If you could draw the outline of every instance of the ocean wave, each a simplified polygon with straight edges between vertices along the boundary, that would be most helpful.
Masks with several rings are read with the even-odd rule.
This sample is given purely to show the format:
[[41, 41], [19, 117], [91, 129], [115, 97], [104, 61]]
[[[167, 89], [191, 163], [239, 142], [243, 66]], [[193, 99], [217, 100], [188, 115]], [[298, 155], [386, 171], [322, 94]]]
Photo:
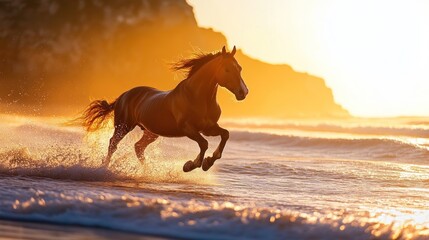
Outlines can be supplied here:
[[381, 223], [379, 219], [386, 218], [385, 214], [379, 213], [360, 212], [354, 213], [341, 210], [331, 211], [327, 214], [320, 212], [307, 213], [276, 208], [240, 205], [236, 203], [215, 201], [209, 202], [190, 200], [181, 201], [165, 198], [144, 198], [126, 193], [120, 196], [106, 194], [97, 191], [83, 194], [78, 192], [71, 194], [66, 192], [31, 190], [19, 199], [9, 199], [1, 202], [0, 218], [10, 219], [98, 227], [178, 238], [197, 239], [340, 239], [424, 239], [429, 234], [429, 230], [424, 226], [410, 225], [398, 223]]
[[231, 134], [231, 140], [241, 142], [253, 142], [259, 146], [269, 145], [276, 148], [281, 151], [288, 152], [288, 150], [300, 150], [305, 151], [305, 156], [317, 156], [340, 157], [357, 159], [386, 160], [396, 160], [426, 164], [429, 157], [429, 151], [427, 147], [409, 143], [395, 139], [383, 138], [363, 138], [359, 139], [337, 138], [323, 138], [305, 137], [290, 135], [283, 135], [259, 132], [236, 131]]
[[[134, 179], [141, 181], [192, 182], [212, 183], [216, 181], [210, 171], [205, 174], [198, 170], [184, 175], [181, 169], [185, 161], [193, 158], [197, 151], [196, 147], [187, 147], [192, 141], [176, 141], [162, 138], [148, 148], [149, 158], [142, 164], [135, 156], [133, 146], [141, 135], [140, 131], [133, 132], [126, 137], [115, 154], [112, 165], [108, 168], [100, 168], [111, 134], [111, 129], [104, 129], [96, 133], [85, 136], [81, 130], [72, 128], [31, 123], [32, 124], [21, 124], [8, 128], [9, 133], [3, 137], [11, 136], [8, 143], [13, 142], [0, 149], [0, 174], [30, 176], [89, 181], [112, 181]], [[268, 151], [273, 154], [266, 155], [266, 162], [274, 161], [280, 157], [340, 159], [392, 161], [419, 164], [426, 164], [429, 157], [428, 147], [388, 138], [362, 138], [358, 139], [340, 138], [318, 138], [244, 131], [231, 131], [229, 146], [234, 146], [235, 151], [228, 151], [229, 156], [239, 157], [245, 154], [251, 154], [250, 158], [258, 158]], [[258, 146], [257, 152], [253, 146]], [[256, 172], [252, 168], [248, 171]]]
[[244, 122], [226, 121], [225, 124], [229, 126], [241, 128], [260, 129], [294, 130], [297, 130], [311, 132], [342, 133], [348, 134], [363, 135], [390, 136], [414, 137], [419, 138], [429, 138], [429, 128], [423, 123], [420, 124], [414, 123], [414, 125], [420, 125], [425, 127], [418, 127], [411, 125], [382, 126], [361, 125], [363, 126], [355, 125], [336, 124], [322, 123], [312, 124], [298, 123], [252, 123]]
[[336, 125], [324, 124], [320, 124], [314, 127], [310, 126], [304, 126], [296, 125], [295, 127], [299, 129], [305, 130], [320, 131], [327, 132], [348, 133], [366, 135], [371, 135], [392, 136], [403, 136], [423, 138], [429, 138], [429, 128], [403, 127], [397, 127], [367, 126], [362, 126], [348, 127]]
[[[366, 161], [347, 161], [346, 165], [354, 165], [348, 170], [334, 171], [335, 165], [323, 165], [319, 168], [300, 159], [318, 164], [321, 158], [336, 160], [336, 158], [357, 160], [406, 161], [427, 162], [429, 149], [418, 145], [388, 138], [354, 139], [307, 137], [254, 132], [232, 131], [223, 160], [208, 172], [198, 170], [188, 173], [181, 172], [184, 162], [197, 154], [197, 145], [190, 140], [160, 139], [148, 148], [148, 157], [142, 165], [135, 156], [133, 146], [142, 134], [138, 131], [130, 134], [121, 143], [109, 168], [99, 168], [112, 132], [109, 128], [86, 136], [81, 130], [40, 124], [24, 123], [4, 128], [7, 132], [0, 137], [6, 143], [0, 150], [0, 218], [51, 223], [90, 226], [177, 238], [194, 239], [406, 239], [427, 239], [429, 232], [427, 220], [423, 216], [428, 216], [428, 211], [417, 207], [390, 215], [382, 209], [362, 211], [353, 204], [347, 204], [350, 186], [362, 185], [361, 197], [356, 202], [365, 199], [370, 192], [371, 183], [400, 183], [402, 191], [408, 191], [403, 187], [408, 178], [413, 180], [412, 185], [424, 189], [427, 184], [415, 184], [426, 180], [425, 172], [408, 171], [401, 167], [416, 167], [405, 164], [370, 164]], [[381, 193], [389, 196], [390, 188], [369, 197], [378, 199]], [[220, 178], [227, 187], [217, 187], [215, 176]], [[342, 193], [324, 200], [323, 196], [332, 196], [332, 188]], [[217, 147], [218, 140], [209, 139], [212, 147]], [[296, 155], [297, 161], [282, 161]], [[423, 207], [427, 198], [419, 198]], [[297, 191], [300, 187], [310, 194]], [[307, 204], [313, 201], [321, 201], [317, 204]], [[399, 181], [390, 181], [397, 178], [400, 171]], [[415, 212], [420, 209], [425, 212], [419, 214]], [[362, 206], [369, 209], [363, 200]], [[350, 210], [333, 209], [342, 207]], [[280, 201], [281, 197], [290, 201]], [[287, 185], [296, 187], [287, 189]], [[388, 205], [389, 201], [380, 203]], [[327, 190], [325, 184], [331, 188]]]

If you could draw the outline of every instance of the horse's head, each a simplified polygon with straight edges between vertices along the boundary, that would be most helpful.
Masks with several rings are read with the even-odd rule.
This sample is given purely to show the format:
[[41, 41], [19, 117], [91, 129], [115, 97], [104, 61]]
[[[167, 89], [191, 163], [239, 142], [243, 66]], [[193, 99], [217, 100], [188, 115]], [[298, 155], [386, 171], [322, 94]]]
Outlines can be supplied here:
[[217, 73], [216, 78], [219, 85], [226, 88], [235, 95], [237, 100], [241, 100], [245, 99], [249, 91], [244, 81], [241, 76], [241, 72], [242, 68], [238, 63], [234, 56], [236, 52], [236, 47], [234, 46], [233, 50], [229, 53], [226, 52], [225, 46], [224, 46], [221, 53], [222, 61], [219, 71]]

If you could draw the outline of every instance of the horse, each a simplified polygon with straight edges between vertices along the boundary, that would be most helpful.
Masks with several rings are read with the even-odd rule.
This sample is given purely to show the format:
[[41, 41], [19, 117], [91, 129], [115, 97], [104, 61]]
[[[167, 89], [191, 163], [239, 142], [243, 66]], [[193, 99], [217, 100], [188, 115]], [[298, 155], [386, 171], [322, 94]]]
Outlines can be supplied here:
[[[227, 52], [224, 45], [221, 51], [214, 53], [200, 53], [191, 58], [182, 60], [173, 65], [173, 70], [187, 70], [187, 76], [173, 90], [163, 91], [147, 86], [141, 86], [130, 89], [119, 96], [115, 101], [110, 103], [105, 100], [96, 100], [90, 103], [82, 115], [82, 124], [88, 132], [97, 130], [105, 124], [105, 121], [113, 111], [114, 119], [114, 132], [110, 140], [107, 155], [101, 165], [108, 167], [112, 156], [116, 150], [119, 142], [132, 130], [138, 125], [143, 131], [143, 135], [135, 144], [135, 152], [140, 162], [144, 161], [144, 152], [147, 146], [156, 140], [159, 136], [168, 137], [187, 137], [198, 143], [200, 151], [196, 158], [185, 163], [183, 167], [185, 173], [201, 167], [205, 171], [209, 170], [216, 160], [220, 159], [229, 136], [229, 131], [219, 126], [218, 121], [221, 115], [221, 109], [217, 101], [217, 91], [219, 86], [223, 87], [233, 93], [238, 101], [244, 100], [249, 91], [241, 75], [242, 68], [234, 57], [236, 50], [235, 45], [231, 52]], [[210, 157], [204, 157], [209, 143], [201, 134], [208, 136], [220, 136], [221, 140], [217, 148]]]

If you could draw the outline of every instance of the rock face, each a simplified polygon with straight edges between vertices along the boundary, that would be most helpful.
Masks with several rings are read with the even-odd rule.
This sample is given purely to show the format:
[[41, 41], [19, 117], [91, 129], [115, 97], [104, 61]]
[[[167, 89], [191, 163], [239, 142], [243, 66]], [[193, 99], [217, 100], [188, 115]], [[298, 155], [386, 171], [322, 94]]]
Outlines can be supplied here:
[[[78, 0], [74, 1], [52, 0], [35, 1], [17, 0], [0, 1], [0, 100], [2, 111], [23, 111], [30, 109], [35, 111], [46, 112], [62, 109], [60, 113], [82, 109], [92, 98], [106, 98], [113, 100], [122, 92], [139, 85], [148, 85], [164, 89], [173, 88], [184, 76], [169, 70], [169, 64], [196, 51], [218, 51], [226, 42], [226, 38], [221, 34], [208, 29], [198, 27], [192, 8], [183, 0]], [[243, 68], [243, 76], [249, 86], [251, 93], [245, 102], [239, 103], [233, 101], [231, 96], [225, 97], [226, 92], [222, 91], [219, 100], [226, 116], [304, 117], [321, 116], [347, 116], [348, 112], [334, 102], [331, 90], [326, 87], [322, 79], [303, 73], [296, 72], [288, 65], [271, 65], [248, 57], [241, 52], [237, 52], [237, 58]]]

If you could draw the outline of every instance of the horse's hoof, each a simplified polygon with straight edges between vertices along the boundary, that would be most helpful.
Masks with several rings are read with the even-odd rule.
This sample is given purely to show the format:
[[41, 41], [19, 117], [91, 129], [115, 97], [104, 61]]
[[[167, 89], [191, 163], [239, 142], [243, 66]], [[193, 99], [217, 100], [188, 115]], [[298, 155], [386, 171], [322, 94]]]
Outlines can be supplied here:
[[185, 163], [183, 167], [183, 171], [185, 172], [189, 172], [195, 169], [196, 168], [193, 162], [194, 161], [189, 161]]
[[211, 157], [206, 157], [203, 162], [202, 165], [203, 172], [204, 171], [206, 171], [210, 169], [211, 167], [212, 166], [213, 166], [215, 159]]

